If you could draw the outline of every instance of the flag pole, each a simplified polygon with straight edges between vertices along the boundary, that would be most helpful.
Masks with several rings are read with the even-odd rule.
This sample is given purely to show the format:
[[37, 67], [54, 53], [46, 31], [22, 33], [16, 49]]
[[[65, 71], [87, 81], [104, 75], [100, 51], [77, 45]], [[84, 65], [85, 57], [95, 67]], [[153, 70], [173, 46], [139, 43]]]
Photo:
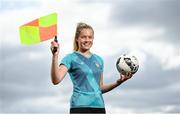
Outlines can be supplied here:
[[[52, 51], [53, 53], [53, 54], [57, 51], [57, 47], [54, 47]], [[55, 42], [58, 43], [57, 36], [57, 34], [54, 39]]]
[[55, 42], [58, 42], [57, 38], [57, 34], [54, 39]]

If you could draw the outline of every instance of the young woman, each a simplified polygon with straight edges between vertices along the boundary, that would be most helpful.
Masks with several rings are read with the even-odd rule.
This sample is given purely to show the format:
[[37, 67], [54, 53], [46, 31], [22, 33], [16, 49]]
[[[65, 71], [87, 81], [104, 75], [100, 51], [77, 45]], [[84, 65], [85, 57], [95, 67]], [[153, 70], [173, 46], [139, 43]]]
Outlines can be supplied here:
[[58, 63], [59, 59], [58, 60], [59, 50], [59, 45], [56, 41], [51, 42], [51, 49], [52, 53], [55, 46], [57, 48], [57, 52], [53, 53], [52, 60], [51, 73], [52, 83], [55, 84], [59, 84], [63, 79], [67, 73], [68, 72], [71, 78], [73, 85], [73, 94], [71, 98], [70, 104], [70, 113], [106, 113], [105, 108], [104, 101], [102, 95], [102, 94], [111, 90], [118, 86], [122, 83], [128, 79], [132, 78], [132, 74], [122, 75], [120, 73], [120, 78], [115, 82], [111, 84], [105, 85], [103, 82], [103, 71], [104, 65], [103, 61], [101, 57], [91, 52], [90, 49], [92, 47], [94, 38], [94, 32], [93, 28], [89, 25], [84, 23], [78, 23], [76, 30], [74, 41], [74, 52], [71, 53], [65, 56], [62, 60], [60, 64]]

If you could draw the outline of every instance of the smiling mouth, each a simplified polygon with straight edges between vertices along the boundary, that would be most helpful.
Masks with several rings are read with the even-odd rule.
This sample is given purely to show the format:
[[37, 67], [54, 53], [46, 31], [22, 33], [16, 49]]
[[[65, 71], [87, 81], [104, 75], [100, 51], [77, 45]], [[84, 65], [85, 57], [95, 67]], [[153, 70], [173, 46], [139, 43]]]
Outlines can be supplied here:
[[90, 46], [92, 44], [88, 43], [86, 43], [82, 45], [86, 46]]

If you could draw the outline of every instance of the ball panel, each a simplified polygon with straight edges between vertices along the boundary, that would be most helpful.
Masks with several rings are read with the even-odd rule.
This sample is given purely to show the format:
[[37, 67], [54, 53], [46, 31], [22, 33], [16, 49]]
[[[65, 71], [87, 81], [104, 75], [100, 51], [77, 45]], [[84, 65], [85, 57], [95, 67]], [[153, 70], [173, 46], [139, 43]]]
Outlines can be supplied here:
[[136, 73], [139, 67], [139, 64], [137, 58], [134, 56], [127, 55], [123, 54], [125, 55], [121, 55], [118, 59], [116, 63], [116, 67], [118, 71], [122, 74], [129, 73], [134, 73], [132, 74]]

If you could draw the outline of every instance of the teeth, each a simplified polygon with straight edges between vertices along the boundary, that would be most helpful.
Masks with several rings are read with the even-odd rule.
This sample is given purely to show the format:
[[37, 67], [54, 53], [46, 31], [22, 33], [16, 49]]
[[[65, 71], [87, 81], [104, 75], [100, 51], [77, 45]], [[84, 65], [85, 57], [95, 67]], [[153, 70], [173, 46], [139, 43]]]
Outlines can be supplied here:
[[86, 46], [91, 45], [89, 44], [83, 44]]

